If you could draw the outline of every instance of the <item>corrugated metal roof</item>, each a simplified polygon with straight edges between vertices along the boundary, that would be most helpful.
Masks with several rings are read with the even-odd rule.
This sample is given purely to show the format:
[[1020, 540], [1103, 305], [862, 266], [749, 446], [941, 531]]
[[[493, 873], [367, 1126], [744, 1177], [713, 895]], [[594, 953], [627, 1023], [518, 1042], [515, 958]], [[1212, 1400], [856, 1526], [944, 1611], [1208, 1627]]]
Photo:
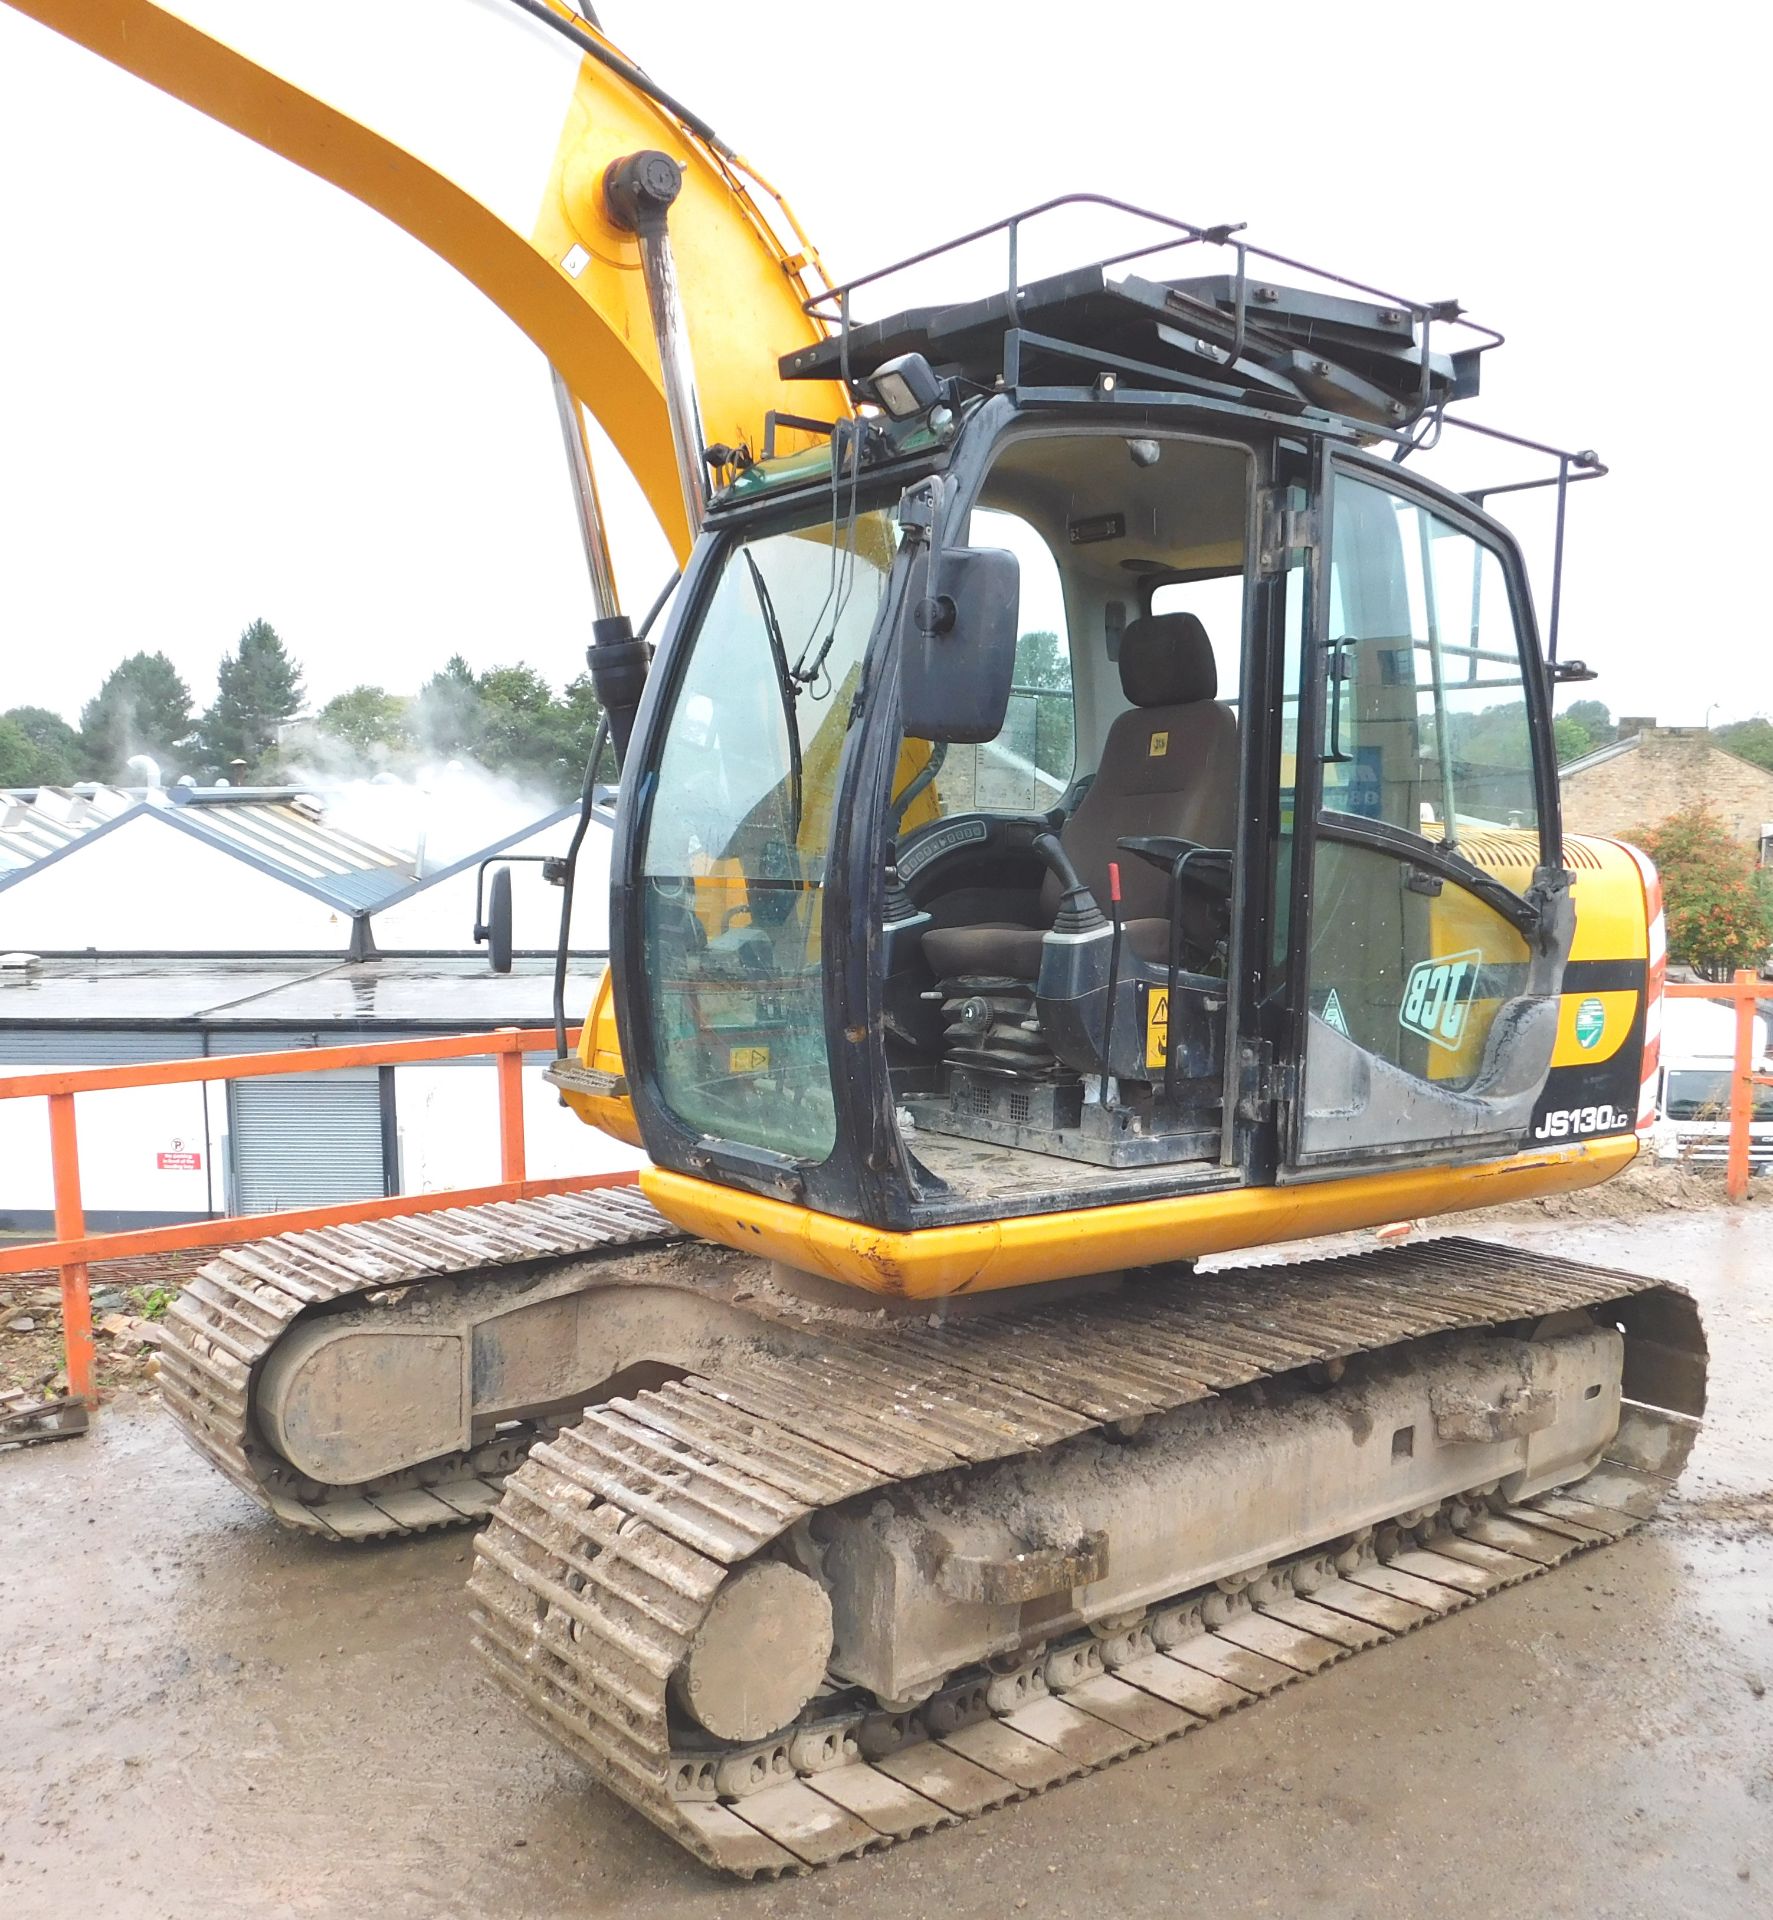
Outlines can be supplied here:
[[412, 887], [420, 875], [414, 854], [382, 847], [325, 825], [322, 804], [302, 797], [273, 800], [243, 798], [222, 800], [207, 798], [173, 806], [168, 817], [182, 827], [273, 874], [320, 894], [353, 915], [382, 905]]
[[21, 870], [74, 841], [97, 826], [137, 805], [136, 797], [118, 788], [98, 787], [86, 792], [54, 788], [0, 792], [0, 874]]
[[570, 803], [522, 823], [454, 861], [422, 871], [418, 851], [384, 846], [326, 823], [326, 796], [292, 789], [155, 789], [150, 791], [100, 788], [89, 790], [0, 791], [0, 891], [6, 890], [39, 863], [67, 856], [86, 837], [142, 813], [200, 839], [354, 918], [378, 911], [576, 814]]
[[412, 890], [421, 881], [416, 854], [376, 844], [326, 825], [324, 799], [287, 790], [255, 791], [158, 789], [147, 792], [100, 787], [89, 790], [51, 789], [0, 793], [0, 888], [40, 862], [66, 853], [88, 834], [135, 813], [149, 813], [274, 876], [304, 889], [351, 916], [371, 911]]

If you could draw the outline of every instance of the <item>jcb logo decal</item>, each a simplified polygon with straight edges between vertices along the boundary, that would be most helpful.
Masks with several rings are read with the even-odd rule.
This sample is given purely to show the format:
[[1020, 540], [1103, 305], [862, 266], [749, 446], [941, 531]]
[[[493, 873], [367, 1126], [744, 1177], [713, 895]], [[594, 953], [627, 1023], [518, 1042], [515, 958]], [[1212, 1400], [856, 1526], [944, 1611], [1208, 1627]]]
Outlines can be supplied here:
[[1415, 966], [1409, 975], [1399, 1018], [1401, 1026], [1450, 1051], [1459, 1047], [1483, 955], [1473, 950], [1439, 959], [1426, 961]]

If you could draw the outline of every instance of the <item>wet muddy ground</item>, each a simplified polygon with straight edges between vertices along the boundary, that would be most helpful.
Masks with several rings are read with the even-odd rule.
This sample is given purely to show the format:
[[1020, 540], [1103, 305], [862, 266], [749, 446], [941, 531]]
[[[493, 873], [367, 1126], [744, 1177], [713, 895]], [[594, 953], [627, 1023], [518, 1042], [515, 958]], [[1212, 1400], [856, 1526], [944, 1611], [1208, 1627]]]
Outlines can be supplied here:
[[150, 1396], [126, 1391], [85, 1439], [0, 1456], [0, 1915], [29, 1920], [81, 1910], [112, 1916], [590, 1916], [1013, 1915], [1556, 1916], [1773, 1915], [1773, 1262], [1763, 1213], [1646, 1213], [1626, 1221], [1530, 1217], [1485, 1232], [1682, 1281], [1706, 1306], [1713, 1353], [1713, 1413], [1678, 1499], [1640, 1535], [1324, 1674], [1179, 1742], [975, 1822], [800, 1881], [744, 1887], [708, 1875], [531, 1732], [479, 1676], [466, 1639], [464, 1535], [331, 1549], [284, 1533], [182, 1445]]

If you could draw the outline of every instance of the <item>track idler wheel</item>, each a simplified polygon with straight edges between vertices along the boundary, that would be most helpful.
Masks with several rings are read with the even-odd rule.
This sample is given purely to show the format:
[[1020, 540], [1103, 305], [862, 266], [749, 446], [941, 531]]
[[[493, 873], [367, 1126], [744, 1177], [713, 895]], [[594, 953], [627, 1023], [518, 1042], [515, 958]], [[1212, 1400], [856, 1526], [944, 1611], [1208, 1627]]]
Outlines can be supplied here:
[[816, 1580], [779, 1561], [764, 1560], [745, 1566], [722, 1586], [671, 1683], [679, 1705], [706, 1730], [724, 1741], [758, 1741], [790, 1724], [823, 1684], [834, 1641], [831, 1601]]

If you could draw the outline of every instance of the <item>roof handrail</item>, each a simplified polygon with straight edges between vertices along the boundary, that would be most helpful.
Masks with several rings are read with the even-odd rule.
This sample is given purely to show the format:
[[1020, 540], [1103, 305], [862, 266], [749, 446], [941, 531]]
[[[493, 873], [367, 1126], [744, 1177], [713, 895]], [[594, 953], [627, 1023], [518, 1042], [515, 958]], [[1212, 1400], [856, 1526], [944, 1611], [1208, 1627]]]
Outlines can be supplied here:
[[1018, 270], [1022, 229], [1028, 222], [1066, 207], [1093, 206], [1152, 222], [1167, 230], [1165, 237], [1103, 258], [1098, 264], [1105, 268], [1185, 245], [1234, 246], [1238, 259], [1238, 327], [1244, 326], [1244, 267], [1249, 259], [1262, 260], [1382, 302], [1405, 313], [1425, 329], [1422, 345], [1425, 374], [1428, 362], [1426, 329], [1435, 324], [1456, 324], [1482, 336], [1490, 347], [1503, 344], [1505, 335], [1469, 317], [1454, 299], [1423, 302], [1235, 237], [1245, 229], [1242, 222], [1203, 226], [1111, 195], [1082, 191], [1052, 197], [882, 267], [832, 286], [802, 302], [805, 310], [817, 318], [847, 326], [854, 292], [1001, 232], [1007, 239], [1006, 293], [1012, 308], [1019, 290]]

